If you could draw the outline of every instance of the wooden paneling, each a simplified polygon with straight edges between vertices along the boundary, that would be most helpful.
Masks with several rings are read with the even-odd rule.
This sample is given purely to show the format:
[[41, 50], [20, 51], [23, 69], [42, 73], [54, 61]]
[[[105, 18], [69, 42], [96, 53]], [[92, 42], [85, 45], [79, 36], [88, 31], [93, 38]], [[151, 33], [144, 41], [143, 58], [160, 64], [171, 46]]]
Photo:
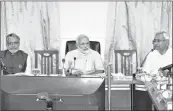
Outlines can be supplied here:
[[[130, 90], [112, 90], [111, 100], [112, 108], [110, 109], [130, 109], [131, 107], [131, 97]], [[108, 98], [107, 90], [105, 93], [105, 107], [108, 107], [107, 101], [108, 101], [107, 97]]]
[[[36, 96], [30, 95], [21, 95], [23, 96], [19, 95], [15, 95], [11, 96], [9, 94], [8, 99], [9, 100], [5, 99], [4, 102], [6, 104], [3, 104], [3, 108], [2, 111], [3, 109], [8, 110], [45, 110], [46, 108], [46, 103], [43, 101], [36, 101], [37, 97], [36, 99]], [[28, 102], [28, 101], [32, 101], [33, 102]]]

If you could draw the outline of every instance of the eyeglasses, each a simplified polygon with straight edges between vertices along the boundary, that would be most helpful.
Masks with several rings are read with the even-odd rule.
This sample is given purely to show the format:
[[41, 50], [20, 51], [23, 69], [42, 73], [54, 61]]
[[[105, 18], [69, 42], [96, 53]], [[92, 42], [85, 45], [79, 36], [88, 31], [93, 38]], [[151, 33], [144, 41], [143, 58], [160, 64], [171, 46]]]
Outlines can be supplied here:
[[158, 42], [160, 43], [162, 41], [167, 41], [165, 40], [155, 39], [151, 42], [155, 43]]
[[9, 42], [6, 44], [10, 45], [14, 45], [12, 44], [17, 45], [20, 43], [18, 42]]

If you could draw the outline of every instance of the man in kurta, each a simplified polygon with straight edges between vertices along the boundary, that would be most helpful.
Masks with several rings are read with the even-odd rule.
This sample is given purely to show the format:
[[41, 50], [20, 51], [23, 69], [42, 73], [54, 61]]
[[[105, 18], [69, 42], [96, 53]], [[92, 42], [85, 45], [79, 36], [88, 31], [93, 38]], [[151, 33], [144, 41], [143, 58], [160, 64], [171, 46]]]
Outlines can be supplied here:
[[91, 49], [90, 46], [89, 38], [85, 35], [82, 34], [78, 36], [76, 40], [77, 49], [75, 50], [73, 50], [67, 53], [65, 59], [65, 69], [71, 73], [73, 75], [88, 75], [102, 73], [104, 72], [104, 68], [102, 60], [100, 54], [98, 52]]
[[162, 31], [163, 32], [159, 32], [155, 34], [155, 37], [153, 41], [153, 48], [154, 50], [149, 53], [144, 64], [142, 68], [143, 70], [144, 71], [151, 74], [157, 74], [159, 69], [162, 67], [166, 66], [170, 64], [172, 64], [172, 49], [169, 45], [170, 41], [170, 37], [168, 36], [166, 32]]
[[20, 37], [17, 35], [13, 33], [6, 35], [6, 45], [7, 49], [2, 51], [0, 51], [0, 62], [1, 68], [3, 71], [3, 75], [31, 75], [31, 60], [27, 53], [23, 52], [25, 51], [19, 50], [20, 44]]

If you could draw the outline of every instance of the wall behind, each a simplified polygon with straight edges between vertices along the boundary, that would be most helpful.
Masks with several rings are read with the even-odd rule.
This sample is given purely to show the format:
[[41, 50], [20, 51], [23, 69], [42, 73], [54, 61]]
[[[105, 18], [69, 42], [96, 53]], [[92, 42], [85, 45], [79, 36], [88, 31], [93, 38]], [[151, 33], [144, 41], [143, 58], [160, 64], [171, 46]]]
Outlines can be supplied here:
[[[1, 35], [1, 40], [4, 42], [1, 42], [1, 49], [6, 49], [5, 44], [5, 36], [9, 33], [17, 33], [21, 38], [21, 49], [28, 53], [34, 59], [34, 50], [37, 49], [44, 49], [45, 44], [42, 43], [43, 36], [45, 31], [42, 31], [43, 27], [40, 27], [43, 25], [47, 32], [50, 32], [50, 41], [51, 49], [60, 49], [60, 59], [64, 58], [65, 54], [65, 44], [67, 40], [75, 40], [79, 34], [84, 34], [88, 36], [91, 40], [95, 40], [101, 42], [101, 56], [104, 61], [104, 52], [106, 32], [107, 13], [108, 7], [108, 2], [82, 2], [78, 1], [66, 2], [61, 1], [59, 2], [47, 2], [49, 3], [43, 2], [3, 2], [3, 7], [1, 11], [2, 12], [1, 25], [1, 31], [3, 32]], [[42, 25], [45, 20], [46, 24]], [[44, 20], [41, 18], [43, 14]], [[60, 61], [60, 68], [61, 66], [61, 59]], [[34, 62], [32, 63], [34, 67]]]
[[101, 54], [103, 61], [104, 59], [104, 50], [106, 31], [107, 12], [108, 6], [108, 2], [60, 2], [59, 8], [60, 10], [60, 36], [61, 40], [60, 51], [60, 58], [63, 58], [65, 55], [65, 44], [67, 40], [75, 40], [76, 38], [79, 34], [83, 34], [87, 35], [90, 39], [91, 40], [95, 40], [100, 41], [101, 45]]

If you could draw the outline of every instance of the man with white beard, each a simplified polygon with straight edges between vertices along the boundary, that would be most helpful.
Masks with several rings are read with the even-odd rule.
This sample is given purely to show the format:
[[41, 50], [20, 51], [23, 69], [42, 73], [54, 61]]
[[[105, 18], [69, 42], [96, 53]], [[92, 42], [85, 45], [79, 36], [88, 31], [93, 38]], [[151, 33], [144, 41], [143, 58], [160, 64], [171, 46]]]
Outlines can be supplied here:
[[142, 67], [142, 70], [148, 73], [153, 74], [157, 74], [159, 69], [165, 66], [172, 64], [172, 49], [169, 45], [170, 41], [170, 37], [168, 36], [166, 32], [162, 31], [163, 32], [157, 32], [155, 35], [155, 39], [154, 37], [153, 44], [154, 50], [149, 53]]
[[3, 70], [3, 75], [30, 75], [31, 73], [31, 61], [29, 56], [24, 51], [20, 50], [19, 51], [20, 41], [20, 37], [17, 35], [13, 33], [6, 35], [6, 45], [7, 49], [3, 51], [0, 51], [0, 63], [1, 67]]
[[82, 35], [82, 34], [78, 36], [76, 40], [77, 49], [75, 50], [73, 50], [67, 53], [65, 59], [65, 63], [64, 67], [68, 73], [67, 76], [68, 74], [77, 75], [88, 75], [102, 73], [104, 72], [104, 68], [102, 60], [100, 54], [98, 52], [91, 49], [90, 46], [89, 38], [85, 35]]

